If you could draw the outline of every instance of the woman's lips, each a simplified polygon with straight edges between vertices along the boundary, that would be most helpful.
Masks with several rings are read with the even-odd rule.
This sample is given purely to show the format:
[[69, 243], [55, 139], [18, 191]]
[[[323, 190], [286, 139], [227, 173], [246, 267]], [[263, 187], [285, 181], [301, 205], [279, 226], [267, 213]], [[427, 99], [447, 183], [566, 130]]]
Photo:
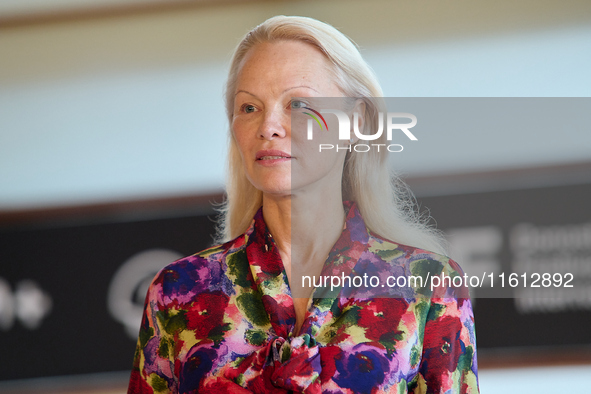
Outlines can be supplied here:
[[256, 153], [256, 160], [269, 160], [286, 159], [290, 159], [291, 155], [285, 152], [278, 150], [261, 150]]
[[256, 160], [258, 164], [265, 165], [273, 165], [279, 163], [288, 161], [292, 158], [290, 154], [279, 150], [261, 150], [256, 153]]

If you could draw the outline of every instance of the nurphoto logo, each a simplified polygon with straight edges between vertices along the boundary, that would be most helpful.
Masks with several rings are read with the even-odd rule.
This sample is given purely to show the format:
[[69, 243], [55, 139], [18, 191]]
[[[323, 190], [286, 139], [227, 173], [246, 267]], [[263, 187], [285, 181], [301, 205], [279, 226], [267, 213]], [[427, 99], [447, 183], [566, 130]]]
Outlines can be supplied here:
[[[336, 115], [338, 122], [338, 129], [339, 140], [346, 141], [352, 141], [351, 128], [356, 137], [361, 141], [374, 141], [382, 137], [385, 128], [387, 141], [391, 142], [395, 131], [402, 131], [406, 137], [413, 141], [417, 140], [414, 134], [409, 130], [417, 124], [417, 120], [416, 116], [410, 113], [394, 112], [387, 112], [385, 116], [383, 112], [379, 112], [378, 117], [378, 130], [372, 134], [363, 134], [359, 129], [359, 113], [353, 112], [353, 125], [352, 129], [350, 119], [347, 113], [341, 110], [333, 109], [322, 109], [318, 111], [306, 106], [300, 107], [311, 112], [302, 112], [312, 118], [307, 120], [307, 140], [313, 140], [313, 132], [314, 120], [319, 126], [322, 131], [325, 127], [328, 131], [328, 126], [326, 121], [322, 114], [331, 114]], [[402, 152], [403, 146], [399, 144], [371, 143], [360, 143], [343, 146], [322, 143], [324, 144], [319, 144], [319, 151], [328, 150], [345, 150], [359, 152], [368, 152], [373, 149], [374, 150], [386, 149], [390, 152]], [[399, 123], [395, 121], [401, 119], [410, 119], [410, 123]]]

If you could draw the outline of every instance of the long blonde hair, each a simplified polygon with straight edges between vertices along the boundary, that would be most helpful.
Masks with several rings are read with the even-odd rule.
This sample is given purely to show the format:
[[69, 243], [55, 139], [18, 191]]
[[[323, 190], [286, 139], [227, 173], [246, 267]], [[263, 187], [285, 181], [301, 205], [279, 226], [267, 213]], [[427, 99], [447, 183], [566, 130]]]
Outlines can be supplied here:
[[[230, 126], [233, 119], [234, 95], [239, 72], [246, 53], [258, 44], [280, 40], [293, 40], [305, 42], [319, 49], [330, 61], [333, 66], [333, 73], [337, 84], [345, 96], [363, 99], [366, 109], [362, 133], [368, 134], [377, 127], [378, 114], [383, 107], [379, 98], [384, 96], [374, 72], [364, 60], [355, 44], [334, 27], [311, 18], [289, 16], [276, 16], [267, 20], [248, 33], [236, 48], [232, 59], [225, 91], [226, 112]], [[388, 153], [384, 148], [379, 151], [372, 151], [362, 154], [347, 154], [343, 175], [343, 198], [355, 201], [369, 229], [384, 238], [406, 245], [418, 247], [445, 254], [445, 244], [440, 232], [426, 224], [427, 219], [419, 214], [413, 197], [406, 185], [394, 174], [387, 163]], [[221, 218], [218, 229], [218, 241], [226, 241], [234, 238], [246, 231], [254, 215], [262, 204], [262, 193], [254, 187], [246, 177], [238, 147], [230, 129], [228, 164], [228, 176], [226, 189], [227, 199], [220, 208]], [[376, 143], [386, 143], [384, 134]]]

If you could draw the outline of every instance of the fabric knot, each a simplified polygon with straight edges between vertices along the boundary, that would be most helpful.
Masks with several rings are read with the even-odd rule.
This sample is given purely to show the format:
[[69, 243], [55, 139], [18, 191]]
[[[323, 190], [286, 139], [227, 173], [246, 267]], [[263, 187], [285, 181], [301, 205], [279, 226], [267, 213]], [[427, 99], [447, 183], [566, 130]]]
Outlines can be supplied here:
[[321, 393], [320, 379], [321, 365], [319, 347], [310, 335], [306, 334], [288, 339], [278, 336], [274, 337], [262, 348], [242, 360], [238, 365], [226, 370], [224, 374], [225, 378], [238, 383], [254, 393], [284, 393], [291, 392], [311, 394]]
[[321, 372], [321, 366], [319, 348], [314, 339], [308, 333], [300, 336], [286, 340], [283, 338], [276, 338], [274, 348], [278, 350], [273, 361], [273, 371], [271, 378], [274, 385], [278, 387], [300, 393], [321, 393], [319, 377]]

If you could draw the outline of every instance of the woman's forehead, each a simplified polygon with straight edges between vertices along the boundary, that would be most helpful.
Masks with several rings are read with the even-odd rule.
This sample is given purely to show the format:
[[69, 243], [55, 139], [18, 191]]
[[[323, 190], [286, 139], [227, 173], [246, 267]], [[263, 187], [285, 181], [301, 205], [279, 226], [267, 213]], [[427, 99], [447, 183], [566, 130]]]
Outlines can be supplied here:
[[253, 89], [262, 86], [273, 88], [279, 92], [291, 87], [304, 86], [325, 90], [334, 84], [331, 71], [330, 73], [331, 63], [322, 52], [310, 44], [304, 42], [292, 40], [277, 41], [261, 43], [250, 49], [245, 56], [239, 69], [236, 91]]

